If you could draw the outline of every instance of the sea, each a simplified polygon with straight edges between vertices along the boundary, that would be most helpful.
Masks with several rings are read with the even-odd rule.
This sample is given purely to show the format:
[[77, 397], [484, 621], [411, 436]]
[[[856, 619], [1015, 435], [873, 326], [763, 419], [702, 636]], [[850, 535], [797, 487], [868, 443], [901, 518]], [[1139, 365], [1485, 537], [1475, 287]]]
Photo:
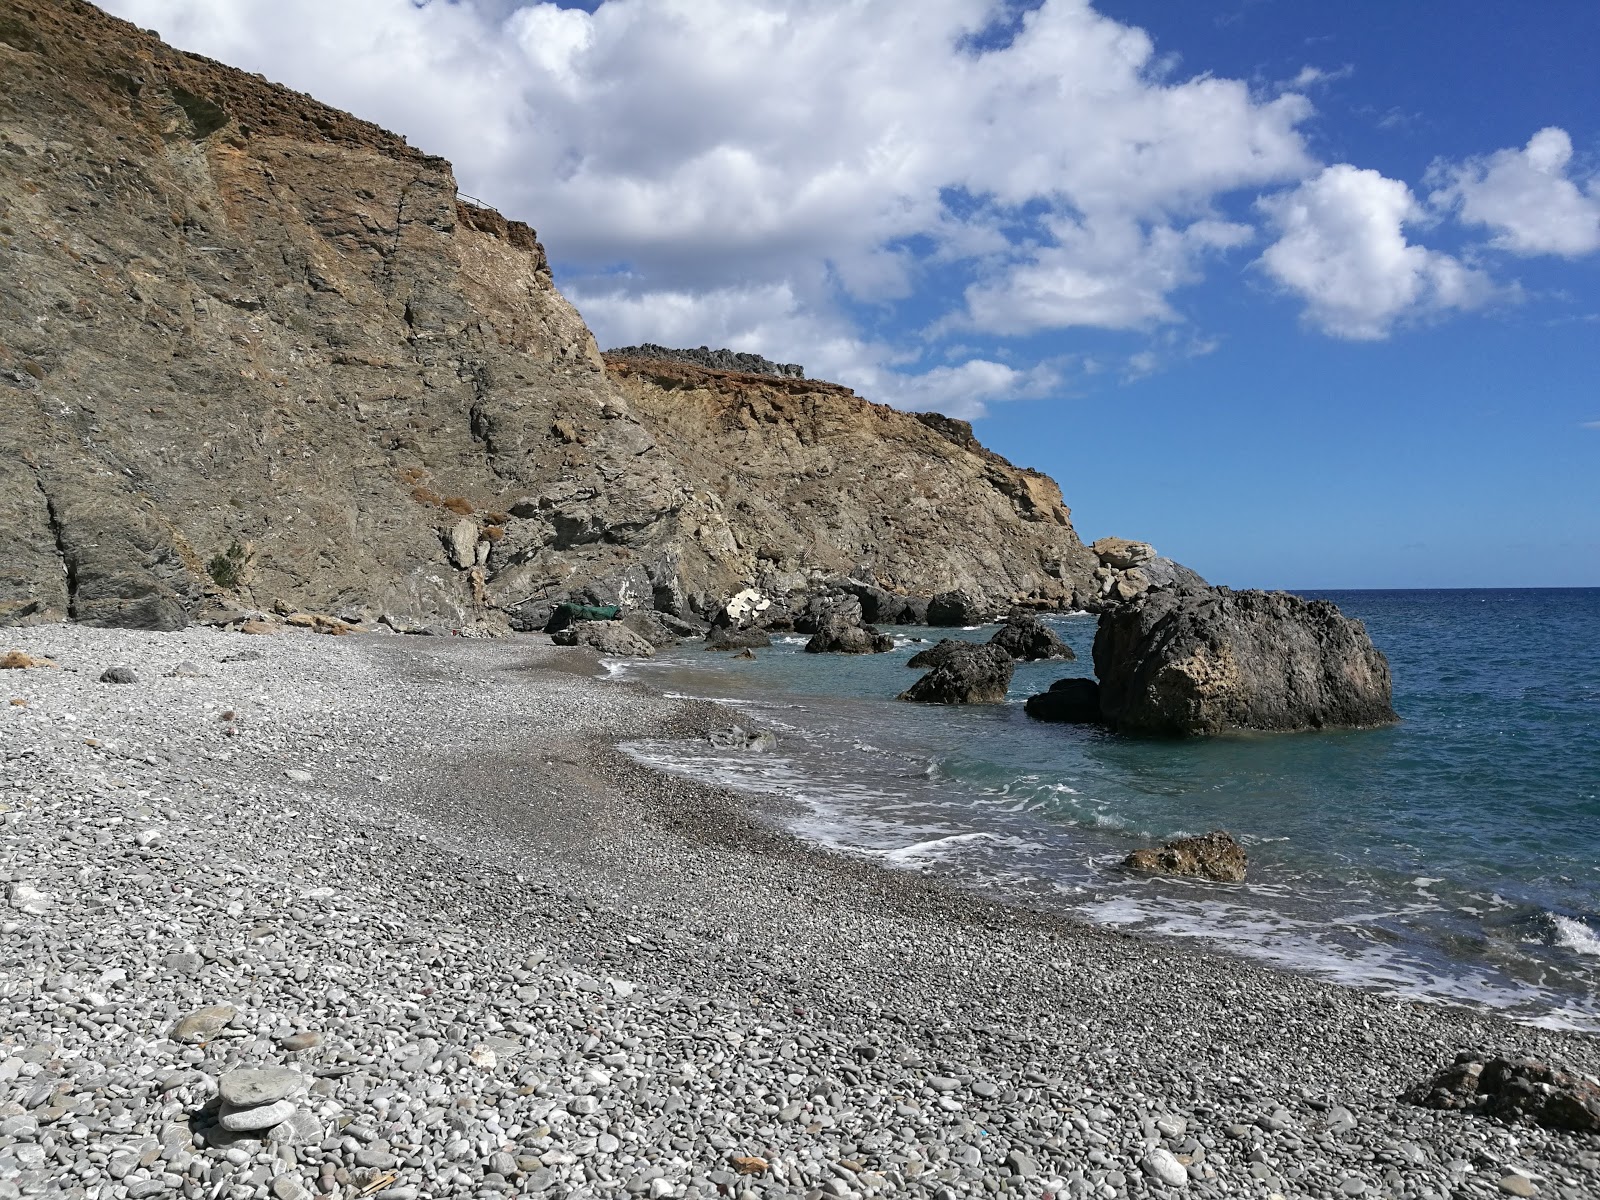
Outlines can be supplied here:
[[[893, 628], [895, 650], [875, 656], [807, 655], [804, 637], [779, 635], [751, 661], [690, 646], [610, 668], [672, 694], [725, 704], [730, 725], [777, 734], [778, 748], [763, 754], [720, 749], [703, 742], [640, 741], [625, 748], [641, 762], [741, 791], [757, 813], [805, 840], [897, 870], [929, 873], [992, 898], [1224, 951], [1393, 996], [1477, 1006], [1532, 1025], [1600, 1032], [1600, 589], [1316, 591], [1364, 624], [1391, 664], [1399, 725], [1372, 730], [1154, 740], [1032, 721], [1022, 702], [1062, 676], [1091, 676], [1095, 617], [1080, 613], [1045, 618], [1077, 653], [1077, 661], [1019, 664], [1005, 704], [955, 707], [913, 705], [894, 698], [917, 677], [906, 660], [943, 635], [986, 641], [994, 629]], [[1241, 886], [1135, 876], [1119, 867], [1132, 848], [1224, 828], [1248, 848], [1249, 880]]]

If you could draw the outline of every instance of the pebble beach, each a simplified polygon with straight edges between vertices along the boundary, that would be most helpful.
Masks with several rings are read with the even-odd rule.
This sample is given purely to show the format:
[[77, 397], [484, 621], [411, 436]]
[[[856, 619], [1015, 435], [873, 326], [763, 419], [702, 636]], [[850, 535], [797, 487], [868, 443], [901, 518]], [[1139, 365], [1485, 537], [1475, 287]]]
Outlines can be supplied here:
[[894, 1196], [1455, 1197], [1600, 1195], [1600, 1138], [1404, 1105], [1398, 1095], [1466, 1050], [1529, 1054], [1591, 1077], [1600, 1072], [1600, 1041], [1463, 1009], [1410, 1003], [1281, 973], [1198, 947], [1100, 930], [810, 847], [752, 819], [735, 795], [646, 770], [615, 748], [628, 739], [705, 736], [730, 722], [718, 708], [604, 678], [595, 655], [531, 636], [507, 639], [128, 632], [55, 625], [9, 630], [0, 648], [55, 664], [0, 671], [0, 1197], [610, 1197], [765, 1200]]

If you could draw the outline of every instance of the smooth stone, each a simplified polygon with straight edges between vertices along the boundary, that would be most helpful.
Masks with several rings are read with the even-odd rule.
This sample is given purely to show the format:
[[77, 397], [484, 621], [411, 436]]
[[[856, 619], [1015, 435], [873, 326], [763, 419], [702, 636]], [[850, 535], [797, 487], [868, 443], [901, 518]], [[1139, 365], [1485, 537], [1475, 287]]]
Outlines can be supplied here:
[[311, 1195], [299, 1178], [289, 1175], [279, 1175], [272, 1181], [271, 1188], [273, 1196], [280, 1200], [311, 1200]]
[[264, 1130], [289, 1120], [295, 1115], [296, 1105], [290, 1100], [285, 1099], [269, 1104], [239, 1109], [225, 1108], [217, 1122], [223, 1129], [232, 1132], [242, 1132]]
[[210, 1039], [222, 1031], [237, 1015], [235, 1006], [223, 1004], [202, 1008], [180, 1019], [173, 1028], [171, 1035], [172, 1039], [179, 1042], [200, 1042]]
[[1141, 1159], [1140, 1166], [1146, 1174], [1172, 1187], [1185, 1187], [1189, 1181], [1187, 1169], [1166, 1149], [1157, 1147], [1152, 1149]]
[[1520, 1197], [1532, 1197], [1537, 1195], [1539, 1189], [1531, 1180], [1524, 1176], [1513, 1173], [1505, 1176], [1498, 1181], [1498, 1186], [1503, 1193]]
[[288, 1068], [239, 1068], [225, 1074], [218, 1080], [223, 1101], [238, 1109], [272, 1104], [291, 1095], [308, 1085], [308, 1079], [298, 1071]]

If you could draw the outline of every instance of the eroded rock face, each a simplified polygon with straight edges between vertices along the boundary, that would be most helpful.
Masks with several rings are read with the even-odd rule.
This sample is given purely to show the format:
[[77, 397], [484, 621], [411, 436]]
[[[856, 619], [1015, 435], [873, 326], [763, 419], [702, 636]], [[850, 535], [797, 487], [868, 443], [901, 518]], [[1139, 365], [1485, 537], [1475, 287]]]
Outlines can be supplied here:
[[897, 698], [922, 703], [948, 704], [1003, 703], [1014, 671], [1014, 661], [1003, 650], [990, 646], [962, 642], [945, 656], [942, 661]]
[[1600, 1084], [1554, 1067], [1531, 1057], [1493, 1057], [1469, 1051], [1458, 1055], [1455, 1062], [1432, 1077], [1409, 1088], [1400, 1098], [1407, 1103], [1437, 1109], [1463, 1111], [1515, 1123], [1526, 1123], [1566, 1131], [1600, 1134]]
[[1025, 703], [1025, 711], [1031, 717], [1045, 722], [1079, 724], [1099, 724], [1101, 720], [1100, 707], [1100, 688], [1098, 682], [1092, 679], [1075, 677], [1056, 681], [1047, 691], [1030, 697]]
[[990, 640], [989, 644], [1003, 650], [1014, 659], [1021, 661], [1035, 661], [1047, 659], [1074, 660], [1076, 653], [1036, 616], [1023, 613], [1013, 613], [1002, 628]]
[[1361, 623], [1343, 616], [1331, 602], [1257, 591], [1171, 588], [1156, 590], [1101, 614], [1094, 645], [1094, 664], [1101, 686], [1101, 712], [1107, 724], [1120, 732], [1165, 735], [1215, 734], [1231, 730], [1285, 731], [1343, 727], [1369, 727], [1395, 723], [1388, 661], [1373, 645]]
[[1120, 570], [1136, 567], [1156, 557], [1156, 550], [1148, 543], [1116, 537], [1104, 537], [1091, 544], [1090, 548], [1103, 565]]
[[1176, 839], [1160, 847], [1136, 850], [1126, 857], [1123, 864], [1128, 869], [1142, 872], [1205, 879], [1217, 882], [1243, 882], [1246, 877], [1248, 862], [1246, 852], [1231, 835], [1224, 831], [1213, 831], [1203, 835]]

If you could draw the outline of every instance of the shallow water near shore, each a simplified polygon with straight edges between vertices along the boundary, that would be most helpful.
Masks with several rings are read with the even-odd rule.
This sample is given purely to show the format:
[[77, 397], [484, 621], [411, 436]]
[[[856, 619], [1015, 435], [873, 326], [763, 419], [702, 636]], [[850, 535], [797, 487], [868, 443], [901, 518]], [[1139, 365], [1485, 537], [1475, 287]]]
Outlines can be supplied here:
[[[639, 760], [748, 793], [761, 813], [803, 838], [900, 869], [934, 872], [987, 894], [1144, 932], [1199, 938], [1291, 968], [1408, 997], [1481, 1005], [1536, 1024], [1600, 1031], [1600, 590], [1319, 592], [1362, 621], [1391, 662], [1402, 725], [1382, 730], [1178, 741], [1131, 740], [1089, 729], [1041, 724], [1025, 716], [1021, 701], [1065, 675], [1091, 675], [1092, 616], [1048, 618], [1078, 654], [1077, 662], [1019, 664], [1006, 705], [951, 708], [902, 704], [893, 697], [917, 677], [905, 661], [940, 635], [986, 640], [992, 630], [895, 629], [897, 649], [877, 656], [805, 655], [803, 637], [786, 637], [751, 661], [690, 647], [613, 669], [674, 693], [728, 703], [731, 721], [778, 734], [776, 753], [736, 753], [701, 744], [651, 742], [626, 747]], [[1250, 882], [1238, 887], [1128, 877], [1117, 864], [1136, 845], [1226, 827], [1249, 848]]]

